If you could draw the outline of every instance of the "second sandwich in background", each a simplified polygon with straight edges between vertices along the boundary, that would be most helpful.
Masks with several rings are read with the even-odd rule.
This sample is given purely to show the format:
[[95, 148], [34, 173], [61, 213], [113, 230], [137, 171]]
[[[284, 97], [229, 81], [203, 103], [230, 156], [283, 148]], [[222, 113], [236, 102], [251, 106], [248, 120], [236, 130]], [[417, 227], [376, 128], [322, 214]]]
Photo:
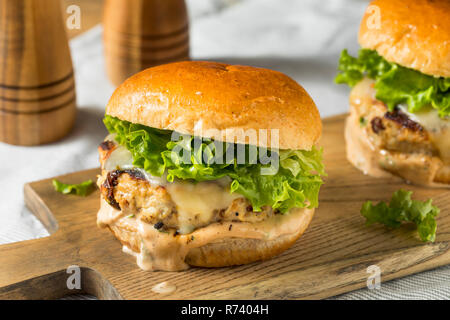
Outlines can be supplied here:
[[346, 129], [347, 156], [350, 162], [365, 173], [375, 176], [386, 176], [391, 173], [417, 184], [431, 186], [449, 186], [450, 180], [450, 1], [446, 0], [429, 1], [425, 0], [376, 0], [371, 3], [362, 20], [359, 33], [359, 42], [363, 48], [356, 58], [349, 55], [346, 50], [342, 54], [339, 64], [339, 73], [336, 79], [336, 83], [345, 83], [353, 87], [350, 96], [350, 115], [347, 120]]

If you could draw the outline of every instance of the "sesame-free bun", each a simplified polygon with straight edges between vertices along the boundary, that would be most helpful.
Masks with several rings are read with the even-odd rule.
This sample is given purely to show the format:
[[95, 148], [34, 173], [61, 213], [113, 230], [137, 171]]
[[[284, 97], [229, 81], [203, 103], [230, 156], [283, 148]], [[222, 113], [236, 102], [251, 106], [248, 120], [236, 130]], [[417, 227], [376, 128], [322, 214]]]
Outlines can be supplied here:
[[[231, 65], [213, 62], [190, 61], [163, 65], [147, 69], [131, 77], [115, 90], [106, 108], [106, 114], [131, 122], [145, 125], [150, 127], [176, 131], [183, 134], [195, 135], [233, 143], [253, 144], [264, 147], [275, 147], [271, 142], [271, 129], [278, 129], [280, 149], [310, 149], [320, 138], [322, 127], [319, 113], [313, 101], [304, 88], [287, 76], [277, 71], [246, 66]], [[248, 133], [254, 133], [257, 138], [250, 141]]]
[[370, 3], [362, 20], [359, 33], [359, 42], [362, 47], [375, 50], [387, 60], [408, 68], [414, 69], [428, 75], [444, 77], [450, 77], [450, 0], [375, 0]]

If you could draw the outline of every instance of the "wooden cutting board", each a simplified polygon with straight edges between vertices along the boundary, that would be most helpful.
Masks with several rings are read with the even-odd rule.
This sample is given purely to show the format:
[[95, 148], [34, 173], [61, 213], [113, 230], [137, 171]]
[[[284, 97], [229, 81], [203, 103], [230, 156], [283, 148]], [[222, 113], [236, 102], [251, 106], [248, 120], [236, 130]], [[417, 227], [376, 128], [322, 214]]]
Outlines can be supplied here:
[[[367, 266], [376, 265], [381, 269], [381, 282], [444, 265], [450, 263], [449, 243], [450, 239], [450, 189], [427, 189], [404, 184], [400, 179], [394, 178], [375, 179], [364, 175], [349, 164], [345, 158], [343, 132], [345, 115], [324, 119], [324, 131], [322, 141], [328, 178], [320, 193], [320, 206], [309, 228], [294, 246], [279, 256], [267, 261], [241, 266], [215, 269], [195, 268], [182, 272], [146, 272], [137, 268], [134, 257], [123, 253], [119, 242], [107, 231], [98, 229], [96, 225], [96, 213], [98, 209], [100, 196], [98, 190], [86, 198], [56, 193], [49, 179], [27, 184], [24, 189], [26, 204], [48, 229], [51, 235], [45, 238], [14, 243], [0, 246], [0, 298], [57, 298], [68, 294], [87, 293], [104, 299], [275, 299], [325, 298], [367, 286]], [[405, 225], [395, 230], [389, 230], [381, 226], [366, 227], [359, 211], [363, 202], [367, 200], [389, 200], [393, 192], [401, 188], [414, 191], [413, 198], [423, 200], [433, 197], [433, 202], [442, 209], [437, 219], [438, 227], [436, 243], [424, 244], [418, 238], [413, 226]], [[95, 180], [99, 170], [94, 169], [57, 177], [64, 183], [77, 183], [89, 179]], [[81, 266], [81, 290], [68, 290], [66, 283], [70, 275], [66, 271], [70, 265]], [[152, 287], [164, 281], [177, 287], [171, 294], [161, 294], [151, 291]]]

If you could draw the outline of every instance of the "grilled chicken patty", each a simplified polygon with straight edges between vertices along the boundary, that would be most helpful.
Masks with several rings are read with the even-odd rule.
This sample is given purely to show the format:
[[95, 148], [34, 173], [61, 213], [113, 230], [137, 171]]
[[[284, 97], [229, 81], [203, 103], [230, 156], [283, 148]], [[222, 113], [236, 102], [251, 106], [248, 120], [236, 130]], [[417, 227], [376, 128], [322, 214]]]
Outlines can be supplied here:
[[[351, 113], [347, 126], [351, 127], [351, 138], [359, 140], [364, 144], [368, 145], [379, 159], [378, 164], [383, 169], [409, 180], [425, 184], [436, 182], [449, 183], [449, 166], [444, 164], [439, 151], [433, 143], [429, 133], [422, 125], [414, 121], [399, 108], [389, 111], [386, 105], [374, 97], [373, 81], [365, 79], [353, 89], [350, 97]], [[348, 150], [349, 160], [364, 171], [368, 171], [367, 168], [361, 168], [368, 164], [357, 163], [352, 150]]]
[[[169, 229], [179, 229], [180, 223], [177, 205], [173, 200], [166, 187], [161, 185], [157, 185], [148, 181], [142, 171], [138, 169], [113, 170], [109, 171], [104, 169], [105, 161], [109, 158], [116, 147], [117, 143], [113, 141], [104, 141], [99, 147], [100, 160], [102, 167], [102, 174], [98, 179], [97, 183], [101, 191], [103, 197], [107, 203], [116, 209], [122, 211], [123, 216], [137, 217], [143, 221], [153, 225], [158, 229], [162, 230]], [[259, 222], [265, 220], [280, 212], [268, 206], [263, 207], [261, 212], [254, 212], [250, 202], [241, 196], [232, 201], [228, 207], [220, 208], [214, 211], [210, 221], [203, 221], [194, 214], [190, 219], [189, 223], [196, 229], [215, 222]], [[211, 183], [217, 183], [213, 181]]]
[[432, 144], [427, 132], [421, 125], [408, 118], [408, 116], [397, 108], [393, 112], [388, 111], [387, 106], [379, 100], [372, 100], [372, 107], [368, 110], [361, 105], [355, 107], [357, 113], [359, 117], [360, 126], [368, 126], [366, 133], [377, 148], [404, 153], [421, 153], [430, 156], [438, 156], [438, 152]]

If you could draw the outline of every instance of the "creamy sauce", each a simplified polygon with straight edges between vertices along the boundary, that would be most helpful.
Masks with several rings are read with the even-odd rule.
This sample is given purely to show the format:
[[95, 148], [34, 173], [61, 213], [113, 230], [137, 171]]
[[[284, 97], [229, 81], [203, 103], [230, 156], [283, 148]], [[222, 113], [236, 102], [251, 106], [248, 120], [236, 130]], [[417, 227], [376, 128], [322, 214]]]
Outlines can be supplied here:
[[[383, 150], [378, 150], [366, 131], [368, 129], [368, 125], [361, 127], [359, 117], [355, 110], [351, 109], [350, 116], [346, 119], [345, 134], [347, 157], [350, 162], [364, 173], [376, 177], [388, 177], [392, 175], [380, 167], [379, 162], [380, 156], [383, 156]], [[372, 102], [375, 98], [374, 81], [370, 79], [365, 78], [356, 85], [352, 90], [350, 94], [350, 104], [360, 107], [372, 108]]]
[[[255, 223], [239, 222], [233, 222], [233, 229], [229, 228], [230, 223], [214, 223], [202, 228], [196, 230], [190, 234], [173, 236], [173, 233], [167, 233], [156, 230], [153, 226], [141, 221], [138, 216], [136, 219], [128, 219], [126, 223], [135, 223], [134, 227], [142, 241], [139, 254], [137, 252], [137, 264], [144, 270], [156, 270], [175, 271], [184, 270], [190, 267], [185, 263], [185, 259], [190, 249], [200, 247], [212, 242], [219, 240], [233, 237], [251, 239], [272, 240], [282, 235], [294, 234], [299, 232], [303, 232], [306, 228], [313, 214], [314, 209], [293, 209], [285, 214], [276, 215], [262, 222]], [[115, 225], [120, 224], [124, 221], [117, 212], [118, 212], [103, 200], [97, 218], [97, 222], [99, 226]]]
[[122, 248], [122, 251], [125, 253], [133, 256], [136, 257], [139, 255], [127, 246], [125, 244]]
[[175, 290], [176, 292], [176, 286], [167, 282], [162, 282], [152, 287], [152, 291], [159, 294], [169, 294], [174, 292]]
[[[102, 228], [115, 224], [117, 221], [124, 217], [124, 215], [121, 210], [116, 210], [106, 203], [106, 202], [102, 197], [101, 202], [100, 210], [97, 216], [97, 225]], [[108, 210], [111, 209], [113, 210]]]
[[361, 129], [359, 126], [359, 120], [356, 116], [350, 115], [346, 121], [345, 134], [347, 158], [353, 165], [365, 174], [376, 177], [388, 177], [392, 176], [390, 173], [382, 169], [379, 164], [380, 156], [383, 156], [384, 150], [377, 150], [365, 134], [362, 134]]

